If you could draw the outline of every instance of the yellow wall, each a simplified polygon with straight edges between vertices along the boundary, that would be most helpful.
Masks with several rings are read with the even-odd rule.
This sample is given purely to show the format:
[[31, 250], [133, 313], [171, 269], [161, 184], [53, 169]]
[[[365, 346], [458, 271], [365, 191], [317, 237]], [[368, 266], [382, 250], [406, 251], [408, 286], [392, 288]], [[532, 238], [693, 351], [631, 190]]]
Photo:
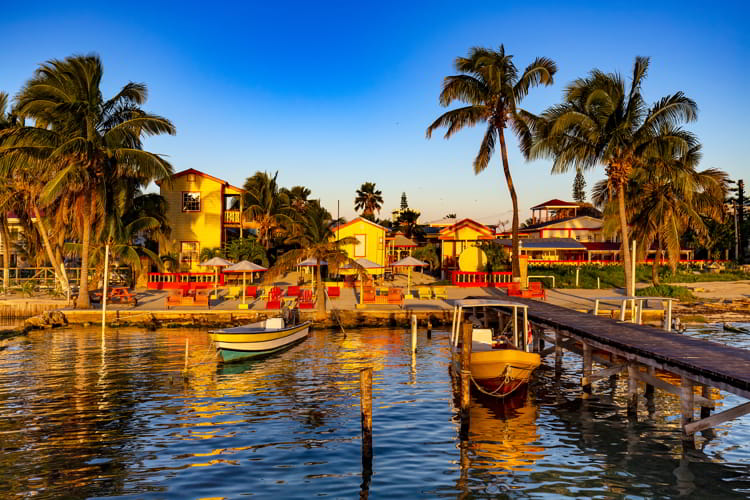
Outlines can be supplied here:
[[[451, 236], [451, 240], [443, 240], [441, 243], [441, 253], [443, 260], [447, 257], [458, 257], [467, 248], [476, 246], [480, 237], [485, 235], [483, 233], [471, 227], [461, 227]], [[459, 240], [455, 242], [455, 255], [454, 252], [454, 240]]]
[[[172, 227], [171, 238], [167, 249], [160, 248], [160, 253], [173, 252], [180, 252], [180, 241], [199, 241], [199, 250], [221, 246], [221, 210], [222, 206], [221, 191], [221, 184], [214, 180], [195, 174], [193, 182], [189, 181], [190, 173], [173, 179], [170, 185], [165, 182], [160, 187], [161, 195], [165, 197], [168, 203], [167, 217]], [[200, 212], [182, 212], [182, 191], [195, 191], [201, 193], [201, 207]], [[205, 269], [198, 267], [194, 259], [191, 270], [201, 271]]]
[[365, 258], [382, 266], [385, 264], [385, 229], [374, 225], [360, 219], [335, 231], [336, 238], [341, 239], [349, 237], [355, 237], [364, 235], [364, 244], [356, 245], [343, 245], [342, 247], [351, 259]]

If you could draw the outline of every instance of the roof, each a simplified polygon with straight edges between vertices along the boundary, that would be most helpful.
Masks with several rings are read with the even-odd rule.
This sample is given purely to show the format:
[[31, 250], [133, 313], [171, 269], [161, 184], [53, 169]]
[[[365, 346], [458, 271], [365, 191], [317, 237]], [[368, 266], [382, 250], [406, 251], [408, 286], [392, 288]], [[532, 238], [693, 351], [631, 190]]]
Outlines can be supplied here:
[[454, 217], [448, 218], [449, 217], [444, 217], [444, 218], [432, 221], [426, 223], [426, 225], [431, 226], [449, 226], [455, 224], [458, 219]]
[[562, 200], [556, 199], [552, 199], [531, 208], [531, 210], [547, 208], [571, 208], [578, 207], [579, 204], [572, 202], [567, 202]]
[[360, 216], [350, 221], [350, 222], [334, 226], [330, 229], [335, 233], [338, 230], [342, 229], [351, 225], [359, 221], [365, 222], [371, 225], [381, 229], [385, 231], [389, 231], [388, 229], [370, 220]]
[[471, 219], [465, 218], [450, 226], [444, 228], [440, 230], [440, 239], [450, 239], [449, 237], [450, 233], [454, 233], [464, 227], [471, 227], [481, 233], [485, 233], [485, 236], [479, 238], [482, 239], [494, 239], [494, 231], [485, 225]]
[[621, 250], [621, 243], [617, 242], [584, 242], [583, 244], [586, 249], [590, 251], [617, 251]]
[[[202, 177], [210, 179], [216, 182], [240, 191], [245, 192], [244, 188], [240, 188], [232, 185], [227, 181], [218, 178], [197, 170], [191, 168], [178, 172], [172, 175], [171, 178], [174, 179], [190, 174], [198, 175]], [[156, 181], [156, 185], [161, 185], [161, 181]]]
[[516, 308], [527, 309], [528, 305], [507, 300], [487, 299], [462, 299], [454, 301], [454, 305], [462, 308], [481, 307], [492, 307], [494, 306]]
[[392, 239], [392, 246], [397, 247], [403, 247], [405, 248], [410, 247], [417, 247], [417, 244], [412, 240], [401, 234], [396, 234]]
[[583, 215], [582, 216], [568, 217], [542, 222], [524, 227], [518, 231], [532, 231], [549, 226], [565, 222], [576, 219], [588, 218], [596, 220], [601, 220], [594, 217]]
[[[583, 244], [571, 238], [529, 238], [520, 240], [521, 248], [526, 250], [537, 249], [551, 249], [574, 250], [585, 250], [586, 248]], [[506, 246], [512, 246], [512, 240], [508, 239], [498, 239], [496, 243]]]

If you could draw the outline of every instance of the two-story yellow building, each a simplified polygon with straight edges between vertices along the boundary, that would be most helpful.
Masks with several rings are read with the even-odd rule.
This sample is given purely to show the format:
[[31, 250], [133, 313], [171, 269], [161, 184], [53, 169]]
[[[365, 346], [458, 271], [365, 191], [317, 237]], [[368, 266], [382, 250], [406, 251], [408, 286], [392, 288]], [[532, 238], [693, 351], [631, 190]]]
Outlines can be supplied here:
[[171, 239], [164, 247], [159, 247], [160, 254], [175, 252], [179, 254], [180, 270], [187, 271], [206, 271], [198, 266], [201, 249], [219, 247], [235, 238], [242, 236], [241, 230], [250, 226], [245, 222], [241, 226], [243, 206], [242, 195], [245, 191], [225, 181], [194, 169], [188, 169], [175, 174], [167, 181], [158, 182], [161, 194], [168, 203], [167, 217], [172, 226]]
[[476, 248], [482, 241], [489, 241], [495, 239], [494, 229], [471, 219], [465, 218], [440, 230], [438, 238], [441, 243], [441, 266], [444, 276], [451, 271], [459, 269], [459, 260], [462, 254], [466, 253], [463, 259], [466, 269], [463, 271], [480, 271], [483, 265], [482, 251]]
[[[381, 266], [385, 266], [386, 262], [386, 228], [362, 217], [357, 217], [351, 221], [333, 228], [334, 236], [335, 240], [341, 240], [350, 237], [356, 238], [359, 244], [354, 244], [342, 245], [342, 249], [346, 251], [349, 257], [353, 259], [365, 258]], [[380, 274], [383, 270], [372, 270], [370, 274]]]

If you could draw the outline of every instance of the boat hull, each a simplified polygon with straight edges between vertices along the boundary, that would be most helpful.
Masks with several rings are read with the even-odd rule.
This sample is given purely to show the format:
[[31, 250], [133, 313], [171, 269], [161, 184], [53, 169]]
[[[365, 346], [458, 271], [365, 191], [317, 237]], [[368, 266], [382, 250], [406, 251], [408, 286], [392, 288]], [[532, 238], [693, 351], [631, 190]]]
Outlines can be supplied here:
[[251, 333], [228, 333], [216, 332], [211, 334], [212, 338], [216, 344], [219, 355], [224, 362], [229, 362], [261, 357], [276, 353], [288, 348], [306, 339], [309, 333], [310, 322], [307, 322], [297, 326], [275, 331], [262, 330]]
[[471, 376], [480, 391], [496, 397], [504, 397], [510, 395], [527, 383], [532, 373], [542, 363], [539, 354], [526, 352], [514, 349], [495, 349], [486, 351], [472, 352], [471, 357]]

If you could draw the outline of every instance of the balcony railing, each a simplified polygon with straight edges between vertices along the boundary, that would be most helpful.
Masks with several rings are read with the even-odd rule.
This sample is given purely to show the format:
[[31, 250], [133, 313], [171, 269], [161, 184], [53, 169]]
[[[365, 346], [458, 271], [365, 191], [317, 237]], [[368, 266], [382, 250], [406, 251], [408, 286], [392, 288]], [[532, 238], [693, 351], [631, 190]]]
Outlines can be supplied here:
[[224, 213], [224, 223], [237, 224], [241, 223], [242, 216], [240, 210], [226, 210]]

